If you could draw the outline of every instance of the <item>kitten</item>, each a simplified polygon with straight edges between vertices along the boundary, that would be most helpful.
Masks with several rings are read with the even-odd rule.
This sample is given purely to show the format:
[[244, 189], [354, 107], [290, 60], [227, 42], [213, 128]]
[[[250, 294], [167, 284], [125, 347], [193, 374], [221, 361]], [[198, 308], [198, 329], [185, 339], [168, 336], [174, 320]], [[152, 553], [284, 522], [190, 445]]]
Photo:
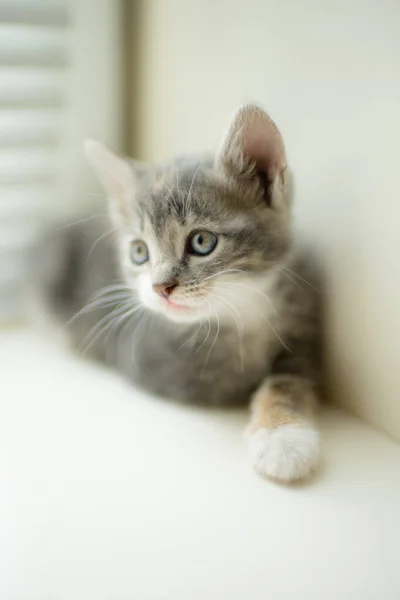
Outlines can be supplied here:
[[181, 158], [158, 167], [125, 160], [95, 141], [86, 141], [85, 152], [109, 195], [113, 240], [95, 218], [53, 233], [37, 260], [42, 272], [41, 297], [58, 322], [69, 322], [66, 330], [73, 346], [112, 365], [146, 390], [181, 401], [214, 406], [250, 403], [251, 415], [248, 430], [248, 450], [254, 467], [260, 474], [285, 482], [304, 478], [318, 465], [319, 438], [315, 415], [320, 382], [320, 330], [315, 290], [305, 286], [306, 266], [292, 248], [290, 180], [283, 141], [277, 127], [264, 111], [251, 104], [239, 108], [215, 158]]

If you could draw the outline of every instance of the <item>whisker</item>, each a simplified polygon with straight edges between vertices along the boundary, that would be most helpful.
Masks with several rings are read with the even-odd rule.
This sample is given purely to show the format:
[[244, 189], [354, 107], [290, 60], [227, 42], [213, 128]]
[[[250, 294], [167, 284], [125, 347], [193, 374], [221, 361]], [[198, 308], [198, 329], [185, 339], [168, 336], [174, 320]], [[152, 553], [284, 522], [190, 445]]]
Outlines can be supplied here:
[[229, 273], [234, 273], [241, 272], [239, 273], [245, 272], [241, 269], [228, 269], [226, 270], [220, 271], [212, 275], [207, 277], [202, 280], [203, 282], [208, 280], [213, 279], [221, 275]]
[[220, 321], [217, 312], [215, 312], [215, 314], [217, 321], [217, 330], [212, 344], [207, 353], [201, 372], [200, 377], [202, 377], [204, 373], [204, 371], [208, 363], [209, 358], [217, 340], [220, 330]]
[[284, 275], [306, 296], [309, 300], [310, 297], [306, 290], [301, 286], [298, 281], [297, 281], [288, 273], [281, 269], [282, 268], [277, 267], [279, 272], [283, 275]]
[[[135, 342], [137, 341], [139, 333], [143, 327], [143, 324], [150, 318], [148, 313], [144, 310], [143, 314], [141, 316], [140, 314], [140, 319], [133, 332], [130, 346], [131, 354], [131, 358], [136, 367], [137, 365], [138, 367], [135, 357]], [[145, 368], [143, 367], [145, 366], [141, 365], [141, 369]], [[149, 369], [145, 369], [146, 373]]]
[[241, 368], [241, 372], [243, 372], [244, 357], [243, 346], [243, 336], [244, 330], [242, 321], [241, 321], [239, 313], [235, 307], [228, 300], [224, 299], [216, 294], [211, 293], [211, 295], [215, 297], [220, 301], [224, 303], [226, 309], [230, 313], [234, 320], [236, 324], [238, 334], [239, 348], [238, 346]]
[[206, 299], [206, 301], [208, 304], [209, 308], [209, 312], [207, 316], [208, 324], [208, 331], [206, 336], [202, 343], [197, 349], [196, 354], [198, 354], [199, 353], [201, 349], [207, 341], [210, 335], [211, 329], [210, 310], [211, 306], [209, 302]]
[[134, 306], [125, 313], [119, 316], [115, 319], [113, 323], [110, 327], [105, 337], [104, 342], [106, 343], [111, 333], [115, 332], [126, 319], [128, 319], [126, 324], [130, 322], [133, 317], [143, 306], [141, 303], [139, 306]]
[[227, 290], [223, 290], [224, 292], [240, 301], [243, 301], [250, 305], [250, 306], [260, 314], [267, 324], [268, 326], [273, 332], [277, 338], [286, 349], [291, 353], [291, 351], [275, 329], [271, 324], [266, 317], [266, 315], [255, 305], [246, 299], [245, 298], [241, 298], [236, 295], [226, 291]]
[[99, 242], [105, 238], [113, 233], [117, 233], [119, 231], [115, 228], [113, 228], [105, 232], [97, 238], [97, 239], [92, 245], [90, 249], [86, 259], [85, 263], [86, 265], [92, 253]]
[[132, 294], [132, 290], [125, 284], [110, 284], [96, 291], [89, 299], [88, 303], [75, 313], [64, 325], [64, 327], [68, 327], [74, 322], [76, 318], [85, 313], [100, 308], [105, 308], [109, 305], [111, 306], [119, 300], [123, 300], [126, 296], [127, 300], [131, 298], [132, 302], [137, 300]]
[[176, 167], [176, 182], [178, 195], [180, 195], [179, 182], [179, 165], [177, 162]]
[[117, 305], [113, 310], [108, 312], [99, 319], [90, 330], [82, 342], [81, 346], [84, 346], [86, 342], [90, 340], [90, 338], [100, 330], [105, 325], [112, 321], [114, 317], [118, 316], [120, 314], [131, 307], [131, 302], [127, 302]]
[[285, 265], [279, 264], [274, 265], [277, 266], [279, 270], [287, 271], [310, 287], [312, 289], [318, 293], [321, 291], [319, 290], [308, 281]]
[[80, 316], [99, 309], [103, 308], [107, 308], [116, 304], [117, 301], [122, 300], [130, 300], [130, 295], [119, 295], [112, 298], [103, 298], [90, 302], [81, 309], [70, 318], [64, 325], [64, 327], [68, 327]]
[[105, 291], [125, 289], [132, 289], [125, 283], [115, 283], [104, 286], [98, 290], [97, 291], [96, 293], [100, 293]]
[[179, 216], [179, 209], [176, 198], [175, 198], [171, 189], [165, 180], [163, 183], [166, 187], [168, 191], [171, 198], [172, 204], [173, 202], [173, 207], [177, 216]]
[[130, 291], [125, 292], [121, 291], [122, 292], [111, 292], [107, 294], [101, 295], [93, 299], [89, 306], [96, 305], [102, 306], [100, 305], [104, 302], [110, 302], [119, 300], [125, 298], [132, 298], [132, 300], [136, 300]]
[[179, 346], [179, 350], [183, 348], [185, 346], [190, 343], [193, 338], [193, 344], [195, 340], [203, 325], [203, 320], [201, 320], [199, 327], [195, 332], [195, 333], [190, 336], [186, 341]]
[[190, 206], [191, 206], [191, 199], [192, 201], [191, 195], [194, 182], [198, 172], [201, 166], [201, 163], [199, 163], [196, 169], [192, 178], [191, 182], [187, 196], [186, 203], [185, 213], [188, 214]]
[[[82, 353], [83, 357], [99, 337], [103, 333], [107, 330], [107, 328], [113, 324], [115, 319], [122, 314], [128, 315], [129, 311], [135, 312], [143, 306], [137, 306], [132, 308], [130, 304], [127, 306], [125, 305], [116, 309], [110, 314], [105, 315], [90, 331], [88, 335], [85, 338], [81, 345], [81, 348], [88, 340], [89, 344], [85, 348]], [[95, 334], [93, 338], [93, 334]]]
[[108, 217], [107, 213], [101, 213], [103, 214], [98, 214], [87, 217], [61, 226], [57, 227], [57, 230], [61, 230], [69, 228], [82, 223], [88, 222], [94, 219], [104, 217]]
[[89, 305], [90, 310], [92, 310], [114, 305], [120, 301], [125, 300], [130, 303], [136, 305], [140, 303], [140, 300], [136, 298], [133, 298], [131, 294], [120, 294], [107, 298], [102, 298], [97, 301], [93, 307]]
[[111, 291], [107, 291], [100, 294], [100, 293], [93, 295], [93, 301], [97, 301], [102, 302], [100, 301], [104, 300], [106, 301], [114, 298], [118, 298], [123, 295], [129, 297], [136, 298], [133, 293], [132, 290], [128, 289], [121, 289], [119, 290]]
[[106, 286], [96, 291], [93, 295], [93, 299], [101, 298], [103, 296], [110, 294], [127, 292], [132, 294], [133, 290], [129, 287], [126, 285], [109, 285], [111, 286]]
[[76, 193], [77, 195], [82, 196], [89, 196], [102, 199], [103, 200], [107, 200], [107, 197], [105, 193], [97, 193], [89, 191], [79, 190], [77, 190]]
[[271, 299], [263, 292], [257, 288], [253, 286], [244, 283], [238, 282], [223, 282], [223, 285], [229, 285], [242, 286], [248, 289], [256, 292], [263, 296], [269, 303], [271, 306], [276, 315], [278, 315], [278, 313]]

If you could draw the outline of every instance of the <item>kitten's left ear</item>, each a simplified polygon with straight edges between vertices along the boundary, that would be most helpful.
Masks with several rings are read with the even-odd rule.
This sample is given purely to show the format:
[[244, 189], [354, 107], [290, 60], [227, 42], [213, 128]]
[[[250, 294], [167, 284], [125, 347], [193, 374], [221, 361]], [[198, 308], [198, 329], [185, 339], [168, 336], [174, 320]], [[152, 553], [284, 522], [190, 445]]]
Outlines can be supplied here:
[[112, 210], [121, 217], [129, 217], [131, 212], [131, 203], [135, 186], [135, 175], [133, 167], [127, 161], [110, 150], [102, 143], [92, 139], [86, 139], [83, 144], [84, 152], [88, 161], [97, 173], [99, 179], [113, 203]]
[[286, 155], [282, 137], [276, 125], [264, 110], [252, 104], [248, 104], [239, 108], [235, 113], [228, 131], [223, 140], [222, 146], [217, 157], [217, 166], [229, 174], [238, 177], [247, 175], [257, 177], [263, 184], [270, 201], [274, 200], [273, 196], [277, 187], [283, 186], [286, 167]]

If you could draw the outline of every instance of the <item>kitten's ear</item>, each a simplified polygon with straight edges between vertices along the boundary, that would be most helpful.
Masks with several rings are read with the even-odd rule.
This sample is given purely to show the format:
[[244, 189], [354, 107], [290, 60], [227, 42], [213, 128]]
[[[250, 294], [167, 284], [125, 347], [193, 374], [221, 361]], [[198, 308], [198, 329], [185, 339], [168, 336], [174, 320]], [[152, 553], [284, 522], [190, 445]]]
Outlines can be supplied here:
[[220, 151], [217, 156], [217, 166], [232, 176], [257, 176], [264, 186], [268, 201], [273, 203], [273, 195], [277, 192], [276, 188], [282, 186], [284, 179], [284, 173], [286, 169], [286, 156], [282, 137], [277, 127], [270, 117], [260, 108], [252, 104], [241, 106], [235, 113], [228, 131], [224, 138]]
[[118, 215], [125, 218], [129, 217], [131, 212], [131, 204], [135, 186], [135, 176], [133, 167], [127, 161], [110, 150], [104, 144], [92, 139], [86, 139], [83, 144], [84, 152], [88, 161], [94, 169], [112, 202], [112, 210]]

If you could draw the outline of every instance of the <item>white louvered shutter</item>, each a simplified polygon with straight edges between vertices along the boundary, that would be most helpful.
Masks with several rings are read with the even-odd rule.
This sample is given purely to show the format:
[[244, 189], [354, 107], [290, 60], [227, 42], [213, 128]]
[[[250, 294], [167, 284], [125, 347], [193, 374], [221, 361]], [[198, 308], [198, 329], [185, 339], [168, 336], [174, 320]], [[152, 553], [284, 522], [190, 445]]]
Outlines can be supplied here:
[[93, 182], [81, 154], [81, 139], [87, 135], [95, 136], [120, 149], [122, 136], [121, 43], [122, 3], [118, 0], [0, 0], [0, 323], [21, 318], [23, 303], [22, 293], [27, 250], [45, 221], [50, 221], [61, 213], [72, 213], [89, 200]]

